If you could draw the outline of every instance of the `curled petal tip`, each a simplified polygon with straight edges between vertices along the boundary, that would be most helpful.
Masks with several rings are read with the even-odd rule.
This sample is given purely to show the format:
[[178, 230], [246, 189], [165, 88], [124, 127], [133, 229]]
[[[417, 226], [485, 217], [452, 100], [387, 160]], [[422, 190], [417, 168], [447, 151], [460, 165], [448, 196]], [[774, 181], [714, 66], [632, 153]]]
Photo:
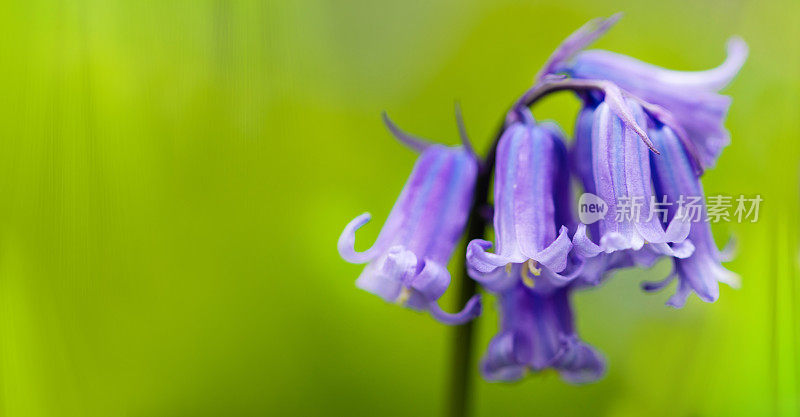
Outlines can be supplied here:
[[740, 36], [733, 36], [727, 40], [726, 51], [727, 55], [722, 64], [715, 68], [705, 71], [699, 73], [701, 82], [705, 80], [705, 87], [712, 90], [720, 90], [730, 83], [743, 66], [748, 56], [749, 49], [745, 41]]
[[396, 139], [413, 150], [421, 153], [424, 150], [432, 144], [429, 141], [419, 138], [404, 131], [397, 126], [389, 117], [386, 111], [382, 111], [382, 115], [383, 121], [387, 128]]
[[742, 284], [741, 281], [741, 277], [737, 274], [729, 271], [725, 271], [728, 273], [722, 275], [718, 278], [720, 282], [724, 283], [730, 287], [734, 289], [740, 289]]
[[728, 85], [737, 74], [746, 61], [749, 51], [746, 42], [738, 36], [733, 36], [727, 42], [726, 50], [727, 55], [724, 61], [717, 67], [703, 71], [681, 73], [679, 83], [690, 86], [709, 91], [718, 91]]
[[429, 312], [435, 319], [444, 324], [453, 325], [458, 325], [466, 323], [479, 316], [482, 311], [481, 295], [477, 294], [470, 298], [469, 300], [461, 311], [457, 313], [450, 313], [443, 311], [436, 301], [432, 301], [429, 306]]
[[739, 36], [734, 35], [728, 39], [726, 47], [727, 51], [727, 56], [726, 60], [723, 64], [723, 66], [728, 66], [734, 74], [740, 70], [749, 55], [749, 48], [744, 39]]
[[653, 292], [661, 290], [674, 280], [677, 274], [673, 272], [668, 275], [667, 277], [660, 281], [645, 281], [640, 284], [641, 289], [647, 292]]
[[484, 273], [489, 273], [500, 267], [507, 265], [511, 260], [503, 256], [493, 253], [486, 252], [492, 247], [492, 243], [481, 239], [474, 239], [467, 246], [466, 260], [469, 267], [477, 271]]
[[354, 219], [346, 226], [339, 238], [337, 245], [338, 252], [342, 258], [349, 262], [358, 264], [367, 262], [372, 259], [376, 250], [375, 246], [363, 252], [358, 252], [354, 249], [355, 237], [355, 232], [371, 220], [371, 213], [365, 212]]
[[748, 55], [749, 49], [746, 43], [743, 38], [737, 35], [734, 35], [729, 38], [727, 42], [727, 50], [729, 57], [738, 58], [736, 61], [740, 60], [744, 61]]

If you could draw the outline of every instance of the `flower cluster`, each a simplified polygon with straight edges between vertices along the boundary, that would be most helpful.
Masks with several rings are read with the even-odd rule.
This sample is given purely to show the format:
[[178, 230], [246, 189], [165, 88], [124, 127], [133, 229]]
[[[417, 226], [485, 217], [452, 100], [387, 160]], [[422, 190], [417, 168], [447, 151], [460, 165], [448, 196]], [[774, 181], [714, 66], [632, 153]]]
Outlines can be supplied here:
[[[513, 104], [489, 157], [483, 162], [471, 149], [459, 117], [463, 146], [448, 147], [421, 140], [402, 131], [383, 115], [392, 134], [421, 155], [373, 247], [363, 252], [354, 251], [355, 231], [370, 219], [365, 212], [344, 229], [337, 246], [342, 257], [353, 263], [367, 263], [356, 285], [389, 301], [427, 312], [445, 324], [462, 324], [481, 314], [481, 304], [477, 294], [457, 313], [444, 312], [437, 303], [452, 279], [446, 267], [469, 221], [483, 213], [493, 223], [494, 243], [472, 236], [466, 247], [466, 270], [469, 276], [499, 299], [500, 329], [489, 345], [480, 369], [487, 380], [513, 381], [529, 372], [555, 368], [566, 382], [587, 383], [602, 377], [606, 366], [603, 356], [577, 336], [570, 300], [574, 291], [599, 285], [614, 270], [635, 266], [649, 267], [662, 257], [670, 258], [674, 271], [661, 282], [642, 284], [646, 291], [659, 290], [677, 278], [677, 290], [667, 304], [680, 308], [691, 293], [710, 303], [719, 297], [719, 282], [737, 286], [738, 277], [720, 264], [725, 258], [714, 242], [708, 222], [689, 222], [679, 203], [685, 195], [703, 196], [700, 175], [713, 165], [730, 138], [723, 124], [731, 99], [718, 93], [737, 73], [747, 56], [746, 44], [736, 37], [729, 41], [726, 62], [713, 69], [696, 72], [670, 71], [609, 51], [584, 49], [612, 26], [619, 16], [590, 22], [567, 38], [553, 53], [530, 88]], [[557, 124], [537, 121], [529, 108], [544, 95], [565, 90], [574, 92], [582, 104], [572, 140], [568, 141]], [[572, 180], [609, 206], [608, 214], [588, 225], [577, 221]], [[647, 205], [642, 206], [639, 221], [614, 216], [615, 208], [630, 200], [661, 201], [666, 208], [656, 216]], [[477, 195], [481, 178], [487, 181], [494, 175], [492, 206], [488, 206], [488, 196]]]

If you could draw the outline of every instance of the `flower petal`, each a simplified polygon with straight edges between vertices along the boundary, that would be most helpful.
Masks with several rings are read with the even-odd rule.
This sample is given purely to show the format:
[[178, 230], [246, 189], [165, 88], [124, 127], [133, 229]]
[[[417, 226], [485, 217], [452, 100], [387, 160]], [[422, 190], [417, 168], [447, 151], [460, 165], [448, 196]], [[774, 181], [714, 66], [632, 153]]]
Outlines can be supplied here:
[[[688, 240], [694, 245], [694, 251], [684, 259], [674, 259], [675, 270], [679, 278], [678, 291], [668, 304], [675, 307], [683, 306], [690, 292], [695, 292], [703, 301], [712, 302], [718, 298], [719, 294], [718, 282], [728, 282], [737, 283], [738, 278], [720, 264], [721, 258], [713, 238], [709, 222], [696, 222], [691, 224]], [[663, 126], [653, 130], [653, 137], [665, 151], [660, 157], [651, 159], [655, 174], [654, 179], [657, 191], [674, 203], [687, 196], [704, 196], [703, 190], [699, 179], [695, 176], [690, 159], [680, 141], [669, 127]], [[669, 209], [670, 216], [677, 217], [681, 215], [674, 206]], [[705, 204], [701, 201], [701, 210], [705, 213]]]
[[678, 285], [676, 292], [666, 303], [666, 305], [676, 308], [682, 308], [685, 304], [688, 298], [691, 293], [691, 289], [685, 281], [679, 280]]
[[588, 258], [594, 257], [603, 252], [602, 248], [591, 241], [586, 232], [588, 227], [584, 224], [579, 224], [575, 234], [573, 237], [573, 246], [577, 254], [583, 257]]
[[466, 256], [467, 262], [470, 267], [478, 272], [485, 273], [491, 272], [497, 268], [510, 263], [510, 260], [506, 257], [492, 253], [486, 252], [492, 247], [492, 243], [481, 239], [475, 239], [468, 244]]
[[537, 261], [549, 269], [554, 272], [561, 272], [567, 267], [567, 258], [569, 253], [572, 248], [572, 244], [568, 235], [568, 230], [566, 226], [562, 226], [558, 238], [547, 247], [531, 258]]
[[370, 262], [356, 281], [356, 286], [364, 290], [379, 296], [385, 300], [393, 303], [400, 295], [404, 282], [414, 275], [417, 264], [417, 258], [413, 253], [401, 247], [397, 246], [390, 249], [389, 253], [376, 262]]
[[511, 382], [521, 379], [527, 371], [526, 364], [530, 355], [530, 347], [525, 339], [515, 332], [510, 331], [501, 333], [494, 337], [490, 342], [485, 356], [481, 362], [481, 372], [484, 378], [489, 381], [498, 381]]
[[665, 243], [658, 243], [649, 245], [650, 252], [662, 255], [670, 256], [670, 257], [682, 259], [687, 258], [693, 254], [695, 247], [693, 243], [687, 239], [682, 242], [670, 245]]
[[601, 354], [593, 348], [575, 337], [566, 337], [562, 342], [562, 349], [559, 354], [553, 361], [551, 365], [559, 370], [561, 377], [567, 382], [574, 384], [581, 384], [590, 383], [596, 381], [604, 376], [606, 369], [606, 364], [605, 360]]
[[603, 50], [592, 50], [579, 52], [570, 68], [573, 75], [579, 78], [606, 79], [616, 83], [626, 90], [638, 95], [641, 91], [655, 88], [668, 89], [695, 89], [699, 91], [715, 92], [720, 90], [732, 81], [743, 65], [748, 55], [748, 49], [746, 44], [740, 37], [732, 37], [727, 44], [727, 56], [724, 62], [716, 68], [702, 71], [679, 71], [662, 68], [625, 55]]
[[443, 311], [436, 301], [433, 301], [429, 304], [428, 309], [430, 313], [435, 319], [444, 324], [453, 325], [458, 325], [463, 324], [479, 316], [482, 310], [481, 299], [480, 295], [476, 294], [469, 300], [461, 311], [456, 313], [450, 313]]
[[422, 294], [426, 300], [436, 300], [441, 297], [448, 287], [451, 280], [450, 274], [446, 267], [433, 261], [426, 261], [421, 271], [410, 280], [409, 287]]
[[521, 268], [522, 264], [509, 264], [510, 268], [497, 268], [489, 272], [480, 272], [474, 269], [468, 268], [468, 273], [470, 277], [476, 281], [485, 289], [492, 292], [497, 293], [503, 292], [516, 284], [521, 278]]
[[355, 232], [372, 219], [370, 213], [363, 213], [348, 223], [344, 230], [340, 236], [337, 244], [337, 248], [341, 257], [349, 262], [358, 264], [367, 262], [375, 258], [376, 254], [384, 248], [374, 246], [362, 252], [358, 252], [354, 249], [355, 237]]
[[643, 281], [640, 285], [643, 290], [647, 292], [653, 292], [658, 291], [662, 289], [671, 283], [675, 278], [678, 275], [673, 271], [663, 279], [659, 281]]
[[595, 194], [592, 161], [592, 133], [595, 108], [588, 106], [582, 109], [577, 118], [575, 130], [575, 140], [572, 147], [570, 157], [570, 163], [572, 170], [576, 173], [578, 178], [583, 186], [586, 193]]

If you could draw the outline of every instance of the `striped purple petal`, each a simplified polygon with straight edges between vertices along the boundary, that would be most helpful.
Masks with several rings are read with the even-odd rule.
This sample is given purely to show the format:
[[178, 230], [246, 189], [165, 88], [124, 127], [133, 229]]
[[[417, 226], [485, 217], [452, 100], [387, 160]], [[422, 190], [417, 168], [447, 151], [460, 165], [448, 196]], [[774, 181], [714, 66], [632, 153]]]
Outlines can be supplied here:
[[338, 249], [343, 258], [354, 263], [368, 263], [357, 281], [357, 286], [392, 302], [400, 302], [411, 308], [429, 311], [436, 319], [449, 324], [456, 324], [469, 320], [480, 313], [480, 303], [474, 298], [462, 312], [454, 315], [442, 311], [437, 302], [448, 286], [451, 278], [446, 266], [464, 230], [469, 213], [478, 167], [474, 155], [461, 147], [448, 147], [432, 144], [425, 147], [376, 241], [370, 249], [360, 252], [354, 251], [355, 231], [369, 220], [369, 214], [363, 214], [355, 219], [346, 227], [339, 240]]
[[[512, 274], [522, 279], [540, 276], [540, 266], [553, 273], [559, 273], [568, 267], [568, 255], [572, 247], [567, 228], [575, 223], [571, 209], [571, 192], [566, 161], [566, 151], [560, 131], [552, 126], [537, 124], [528, 110], [523, 109], [523, 121], [511, 124], [500, 138], [497, 150], [494, 195], [494, 226], [497, 248], [495, 253], [488, 253], [492, 244], [481, 239], [469, 243], [467, 254], [470, 276], [491, 288], [504, 287], [514, 280], [508, 277]], [[523, 269], [514, 267], [523, 264], [527, 265]], [[516, 271], [521, 271], [521, 275], [516, 275]]]
[[[667, 244], [682, 242], [690, 231], [687, 222], [674, 221], [665, 228], [656, 216], [651, 216], [650, 205], [653, 196], [649, 161], [652, 154], [636, 133], [631, 129], [602, 102], [593, 110], [584, 110], [578, 120], [576, 143], [574, 149], [573, 165], [582, 163], [581, 158], [590, 158], [591, 176], [587, 166], [577, 168], [585, 190], [592, 191], [609, 206], [605, 217], [592, 226], [591, 239], [585, 225], [579, 225], [573, 239], [574, 248], [581, 256], [591, 257], [603, 252], [608, 253], [624, 250], [639, 250], [647, 243], [655, 244], [651, 246], [666, 255], [674, 256], [679, 255]], [[626, 101], [627, 105], [639, 125], [648, 126], [647, 116], [635, 101]], [[591, 137], [587, 139], [589, 115], [593, 116], [591, 123]]]
[[[694, 246], [694, 252], [687, 258], [674, 260], [674, 272], [672, 276], [677, 276], [679, 282], [676, 294], [669, 300], [668, 304], [677, 307], [682, 306], [691, 292], [695, 292], [703, 301], [714, 302], [719, 296], [718, 282], [723, 282], [733, 286], [738, 286], [738, 276], [721, 266], [721, 255], [715, 244], [708, 221], [692, 222], [688, 239]], [[662, 150], [662, 155], [651, 158], [654, 175], [654, 181], [657, 194], [665, 196], [673, 204], [668, 207], [670, 217], [676, 216], [677, 204], [681, 196], [703, 196], [703, 188], [693, 169], [690, 159], [684, 147], [673, 131], [666, 125], [651, 130], [651, 136]], [[656, 290], [666, 285], [671, 277], [661, 283], [645, 285], [645, 289]], [[705, 212], [705, 204], [701, 199], [702, 211]]]

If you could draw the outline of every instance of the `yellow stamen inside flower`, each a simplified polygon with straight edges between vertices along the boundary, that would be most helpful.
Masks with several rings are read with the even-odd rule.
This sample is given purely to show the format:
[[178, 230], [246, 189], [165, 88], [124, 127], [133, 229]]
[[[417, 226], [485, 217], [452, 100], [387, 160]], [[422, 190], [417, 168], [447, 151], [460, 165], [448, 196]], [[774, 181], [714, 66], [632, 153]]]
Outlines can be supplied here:
[[411, 293], [409, 289], [405, 287], [403, 287], [400, 293], [397, 298], [396, 297], [395, 303], [399, 305], [404, 305], [409, 298]]
[[509, 274], [509, 276], [512, 272], [512, 265], [513, 264], [509, 263], [507, 265], [506, 263], [505, 270], [506, 274]]
[[530, 288], [534, 288], [535, 284], [534, 280], [529, 276], [527, 267], [523, 267], [522, 270], [522, 280], [523, 284]]
[[522, 280], [524, 284], [530, 288], [534, 288], [535, 282], [533, 278], [529, 274], [529, 272], [535, 276], [539, 276], [542, 271], [538, 268], [535, 260], [529, 259], [522, 268]]
[[533, 278], [528, 274], [531, 273], [535, 276], [539, 276], [541, 274], [541, 270], [538, 266], [537, 260], [529, 259], [522, 268], [522, 280], [524, 284], [530, 288], [534, 288], [535, 282]]
[[538, 276], [541, 274], [541, 270], [538, 266], [538, 262], [532, 259], [527, 260], [527, 265], [531, 272], [534, 276]]

